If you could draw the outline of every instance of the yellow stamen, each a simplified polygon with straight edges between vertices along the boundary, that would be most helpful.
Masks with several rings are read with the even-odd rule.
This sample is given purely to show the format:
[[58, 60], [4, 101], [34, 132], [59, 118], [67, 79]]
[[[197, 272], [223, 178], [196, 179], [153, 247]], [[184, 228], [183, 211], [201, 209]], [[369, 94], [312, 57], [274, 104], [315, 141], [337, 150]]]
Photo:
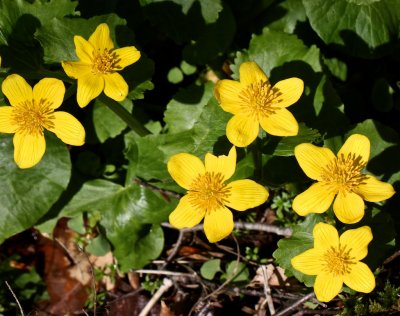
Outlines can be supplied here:
[[193, 182], [190, 187], [188, 194], [190, 198], [192, 205], [202, 210], [206, 210], [206, 212], [212, 211], [219, 208], [225, 204], [229, 195], [229, 189], [226, 188], [226, 185], [223, 181], [224, 179], [221, 173], [207, 172], [198, 176]]
[[354, 188], [364, 183], [367, 177], [367, 176], [360, 172], [366, 167], [366, 162], [364, 162], [361, 156], [356, 156], [354, 153], [346, 155], [348, 156], [346, 157], [342, 154], [336, 159], [333, 160], [326, 168], [322, 176], [324, 182], [326, 182], [334, 186], [338, 191], [347, 192], [352, 192]]
[[282, 100], [276, 99], [282, 94], [278, 89], [274, 88], [267, 82], [260, 81], [249, 85], [239, 94], [240, 99], [244, 102], [242, 104], [242, 109], [247, 113], [245, 114], [252, 116], [257, 119], [259, 119], [262, 117], [267, 117], [274, 113], [280, 109], [276, 104]]
[[110, 50], [106, 49], [104, 49], [102, 53], [100, 49], [99, 49], [93, 53], [93, 59], [92, 72], [95, 74], [106, 74], [111, 73], [117, 70], [120, 70], [121, 68], [118, 64], [121, 60], [117, 54], [111, 49]]
[[54, 127], [53, 121], [54, 117], [53, 113], [54, 111], [51, 107], [52, 103], [44, 99], [40, 99], [39, 101], [35, 100], [27, 100], [23, 102], [14, 107], [12, 118], [14, 124], [18, 126], [17, 132], [27, 134], [34, 135], [36, 134], [43, 135], [43, 128], [49, 129]]
[[342, 276], [351, 272], [351, 265], [354, 265], [356, 263], [355, 258], [350, 256], [351, 249], [346, 250], [346, 247], [339, 246], [338, 248], [332, 246], [323, 254], [324, 267], [324, 271], [330, 273], [334, 274], [336, 276]]

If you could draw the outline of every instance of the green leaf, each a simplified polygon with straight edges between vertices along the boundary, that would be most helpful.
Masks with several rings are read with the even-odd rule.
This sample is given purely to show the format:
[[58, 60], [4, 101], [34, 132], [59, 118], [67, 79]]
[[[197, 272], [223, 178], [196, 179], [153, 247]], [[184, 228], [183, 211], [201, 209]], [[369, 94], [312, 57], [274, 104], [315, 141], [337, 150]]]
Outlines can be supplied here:
[[133, 184], [125, 187], [105, 180], [95, 180], [85, 183], [81, 189], [63, 209], [60, 216], [72, 216], [85, 212], [99, 212], [103, 215], [100, 220], [100, 225], [105, 229], [107, 238], [113, 245], [114, 253], [123, 272], [133, 268], [140, 268], [152, 260], [158, 257], [163, 248], [163, 233], [158, 224], [167, 219], [169, 214], [175, 206], [177, 201], [168, 201], [159, 193], [138, 185]]
[[245, 282], [249, 281], [249, 276], [250, 274], [248, 269], [245, 263], [241, 262], [231, 261], [231, 262], [227, 264], [226, 271], [221, 277], [221, 279], [228, 279], [234, 276], [235, 276], [231, 281], [232, 283], [239, 282]]
[[190, 64], [183, 60], [180, 65], [180, 67], [182, 71], [185, 75], [190, 75], [194, 74], [197, 70], [197, 67]]
[[[120, 134], [128, 125], [117, 115], [112, 111], [100, 100], [96, 99], [94, 103], [93, 112], [93, 122], [95, 131], [97, 136], [101, 143], [105, 141], [109, 138], [113, 138]], [[132, 112], [133, 104], [129, 99], [126, 99], [120, 103], [127, 111]]]
[[200, 269], [200, 273], [202, 277], [208, 280], [212, 280], [217, 272], [221, 272], [221, 266], [220, 268], [221, 260], [219, 259], [211, 259], [213, 260], [209, 260], [202, 265]]
[[103, 256], [109, 252], [110, 250], [111, 252], [111, 247], [107, 239], [101, 234], [98, 235], [98, 236], [91, 240], [90, 241], [90, 242], [84, 250], [96, 256]]
[[69, 154], [65, 145], [52, 134], [46, 134], [46, 152], [39, 164], [32, 168], [28, 169], [19, 169], [14, 162], [13, 155], [14, 150], [11, 136], [2, 134], [0, 138], [1, 155], [0, 156], [0, 178], [2, 184], [0, 210], [0, 244], [7, 238], [33, 226], [40, 218], [46, 214], [62, 193], [66, 188], [70, 178], [71, 166]]
[[167, 78], [169, 82], [175, 84], [180, 83], [183, 79], [184, 77], [182, 71], [177, 67], [171, 68], [167, 75]]
[[330, 44], [342, 49], [348, 54], [365, 57], [370, 57], [378, 55], [385, 55], [390, 53], [389, 44], [395, 44], [399, 38], [400, 4], [398, 0], [303, 0], [303, 4], [312, 27], [325, 43]]
[[297, 255], [309, 249], [313, 248], [314, 242], [312, 232], [315, 225], [323, 220], [323, 216], [319, 214], [312, 214], [307, 216], [304, 222], [294, 227], [292, 236], [291, 237], [279, 240], [278, 245], [278, 249], [274, 251], [273, 255], [280, 267], [284, 268], [286, 276], [295, 276], [299, 281], [303, 282], [306, 286], [310, 287], [314, 285], [315, 276], [309, 276], [302, 273], [293, 268], [291, 264], [291, 259]]

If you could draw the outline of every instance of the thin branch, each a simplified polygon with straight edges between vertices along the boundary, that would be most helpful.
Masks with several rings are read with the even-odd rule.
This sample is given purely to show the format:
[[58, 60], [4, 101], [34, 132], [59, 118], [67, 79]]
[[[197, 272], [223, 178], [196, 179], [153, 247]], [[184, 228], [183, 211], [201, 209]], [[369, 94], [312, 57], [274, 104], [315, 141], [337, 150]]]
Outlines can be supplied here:
[[[267, 224], [259, 223], [251, 223], [239, 222], [235, 222], [233, 226], [237, 229], [248, 230], [255, 230], [260, 231], [277, 234], [278, 235], [287, 237], [292, 235], [292, 230], [289, 228], [283, 228], [276, 226]], [[191, 228], [187, 228], [181, 229], [183, 232], [193, 232], [202, 231], [203, 229], [203, 225], [201, 224]], [[161, 226], [172, 229], [177, 229], [168, 223], [161, 223]]]
[[179, 232], [179, 235], [174, 247], [173, 251], [171, 253], [167, 258], [165, 262], [160, 268], [160, 270], [163, 270], [172, 260], [175, 257], [179, 250], [181, 246], [183, 239], [184, 232], [181, 229]]
[[400, 256], [400, 250], [398, 250], [386, 259], [384, 260], [383, 264], [385, 265], [389, 263], [395, 259], [399, 256]]
[[18, 299], [13, 291], [11, 287], [6, 280], [5, 283], [15, 300], [20, 310], [21, 315], [24, 316], [24, 313], [21, 305]]
[[160, 270], [142, 269], [137, 269], [139, 270], [134, 270], [134, 272], [144, 274], [145, 274], [164, 275], [180, 277], [186, 277], [197, 278], [197, 276], [193, 274], [189, 273], [181, 272], [170, 271], [164, 270]]
[[298, 306], [302, 304], [308, 300], [315, 297], [315, 296], [314, 292], [311, 292], [300, 299], [296, 301], [292, 304], [286, 308], [279, 312], [274, 315], [275, 316], [283, 316], [287, 315], [295, 310]]
[[275, 310], [271, 294], [271, 290], [268, 283], [268, 279], [267, 270], [265, 265], [261, 265], [262, 273], [263, 273], [264, 285], [264, 291], [266, 298], [262, 305], [262, 308], [267, 303], [270, 314], [271, 315], [275, 315]]
[[139, 316], [147, 316], [150, 312], [153, 307], [161, 297], [173, 284], [173, 283], [170, 279], [166, 278], [163, 280], [163, 284], [157, 291], [154, 295], [149, 301], [140, 313]]

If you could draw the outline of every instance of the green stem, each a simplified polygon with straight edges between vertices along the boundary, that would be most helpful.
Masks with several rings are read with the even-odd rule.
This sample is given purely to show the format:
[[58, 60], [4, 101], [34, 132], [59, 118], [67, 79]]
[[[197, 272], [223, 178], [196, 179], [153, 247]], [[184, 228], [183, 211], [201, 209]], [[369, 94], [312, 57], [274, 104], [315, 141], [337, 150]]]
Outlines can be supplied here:
[[64, 101], [71, 97], [72, 95], [76, 93], [77, 88], [77, 84], [75, 83], [73, 83], [66, 91], [66, 92], [64, 96]]
[[123, 120], [130, 128], [140, 136], [145, 136], [149, 134], [151, 134], [151, 132], [146, 128], [134, 117], [119, 103], [107, 97], [103, 94], [102, 94], [97, 98], [103, 103]]

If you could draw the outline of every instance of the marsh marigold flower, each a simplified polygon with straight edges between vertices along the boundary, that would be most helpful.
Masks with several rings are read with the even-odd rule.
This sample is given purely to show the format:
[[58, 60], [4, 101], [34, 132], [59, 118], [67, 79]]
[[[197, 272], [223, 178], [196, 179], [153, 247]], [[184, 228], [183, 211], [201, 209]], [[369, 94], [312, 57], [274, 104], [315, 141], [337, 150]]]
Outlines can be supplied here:
[[7, 77], [2, 84], [2, 92], [8, 99], [12, 106], [0, 106], [0, 132], [5, 133], [14, 133], [13, 141], [14, 147], [14, 159], [17, 165], [21, 168], [29, 168], [37, 164], [41, 159], [45, 151], [46, 145], [43, 131], [46, 129], [56, 134], [64, 143], [77, 146], [83, 145], [85, 137], [85, 130], [79, 121], [67, 112], [59, 111], [55, 111], [62, 103], [65, 92], [65, 88], [62, 81], [54, 78], [45, 78], [39, 81], [33, 88], [19, 75], [14, 74]]
[[239, 211], [243, 211], [260, 205], [266, 201], [268, 197], [268, 191], [262, 186], [251, 180], [238, 180], [227, 183], [227, 180], [234, 174], [236, 166], [236, 150], [233, 146], [228, 155], [216, 156], [209, 153], [206, 154], [204, 163], [197, 157], [187, 153], [182, 153], [172, 156], [168, 162], [168, 170], [174, 180], [182, 187], [188, 191], [186, 195], [181, 198], [179, 203], [175, 210], [169, 215], [169, 221], [174, 227], [179, 228], [192, 227], [200, 223], [204, 217], [204, 229], [206, 236], [210, 242], [216, 242], [228, 236], [232, 231], [234, 226], [232, 213], [228, 207]]
[[82, 36], [74, 36], [74, 41], [76, 49], [76, 54], [80, 61], [63, 61], [62, 66], [67, 75], [72, 78], [78, 79], [77, 100], [79, 106], [84, 107], [104, 90], [105, 95], [117, 101], [121, 101], [125, 99], [128, 93], [128, 86], [124, 79], [118, 72], [137, 61], [140, 57], [140, 53], [136, 48], [132, 46], [114, 49], [114, 45], [110, 35], [109, 27], [105, 23], [101, 23], [96, 29], [87, 42]]
[[370, 227], [365, 226], [355, 229], [347, 230], [339, 237], [337, 230], [331, 225], [323, 223], [317, 223], [313, 229], [314, 247], [292, 258], [291, 263], [295, 269], [305, 274], [317, 276], [314, 285], [314, 289], [317, 299], [323, 302], [327, 302], [333, 299], [341, 290], [343, 283], [352, 289], [359, 292], [368, 293], [372, 291], [375, 287], [375, 278], [368, 266], [360, 261], [367, 256], [369, 243], [373, 238]]
[[252, 143], [257, 137], [260, 125], [269, 134], [277, 136], [293, 136], [298, 134], [298, 124], [295, 118], [286, 108], [298, 101], [303, 91], [304, 87], [303, 81], [298, 78], [291, 78], [280, 81], [273, 86], [269, 83], [269, 79], [259, 66], [254, 62], [245, 62], [240, 65], [240, 82], [232, 80], [221, 80], [217, 82], [214, 93], [223, 110], [234, 115], [228, 122], [226, 132], [229, 141], [236, 146], [241, 147], [245, 147]]
[[319, 182], [313, 184], [309, 189], [294, 198], [292, 208], [300, 215], [304, 216], [310, 213], [323, 213], [328, 209], [334, 199], [333, 209], [335, 214], [340, 221], [344, 223], [355, 223], [361, 220], [364, 215], [364, 200], [372, 202], [376, 202], [385, 200], [391, 197], [395, 192], [391, 184], [379, 181], [375, 177], [361, 173], [366, 166], [370, 153], [370, 144], [369, 140], [365, 135], [355, 134], [348, 138], [338, 153], [336, 157], [330, 149], [318, 147], [308, 143], [304, 143], [297, 146], [294, 151], [297, 160], [300, 166], [308, 177]]

